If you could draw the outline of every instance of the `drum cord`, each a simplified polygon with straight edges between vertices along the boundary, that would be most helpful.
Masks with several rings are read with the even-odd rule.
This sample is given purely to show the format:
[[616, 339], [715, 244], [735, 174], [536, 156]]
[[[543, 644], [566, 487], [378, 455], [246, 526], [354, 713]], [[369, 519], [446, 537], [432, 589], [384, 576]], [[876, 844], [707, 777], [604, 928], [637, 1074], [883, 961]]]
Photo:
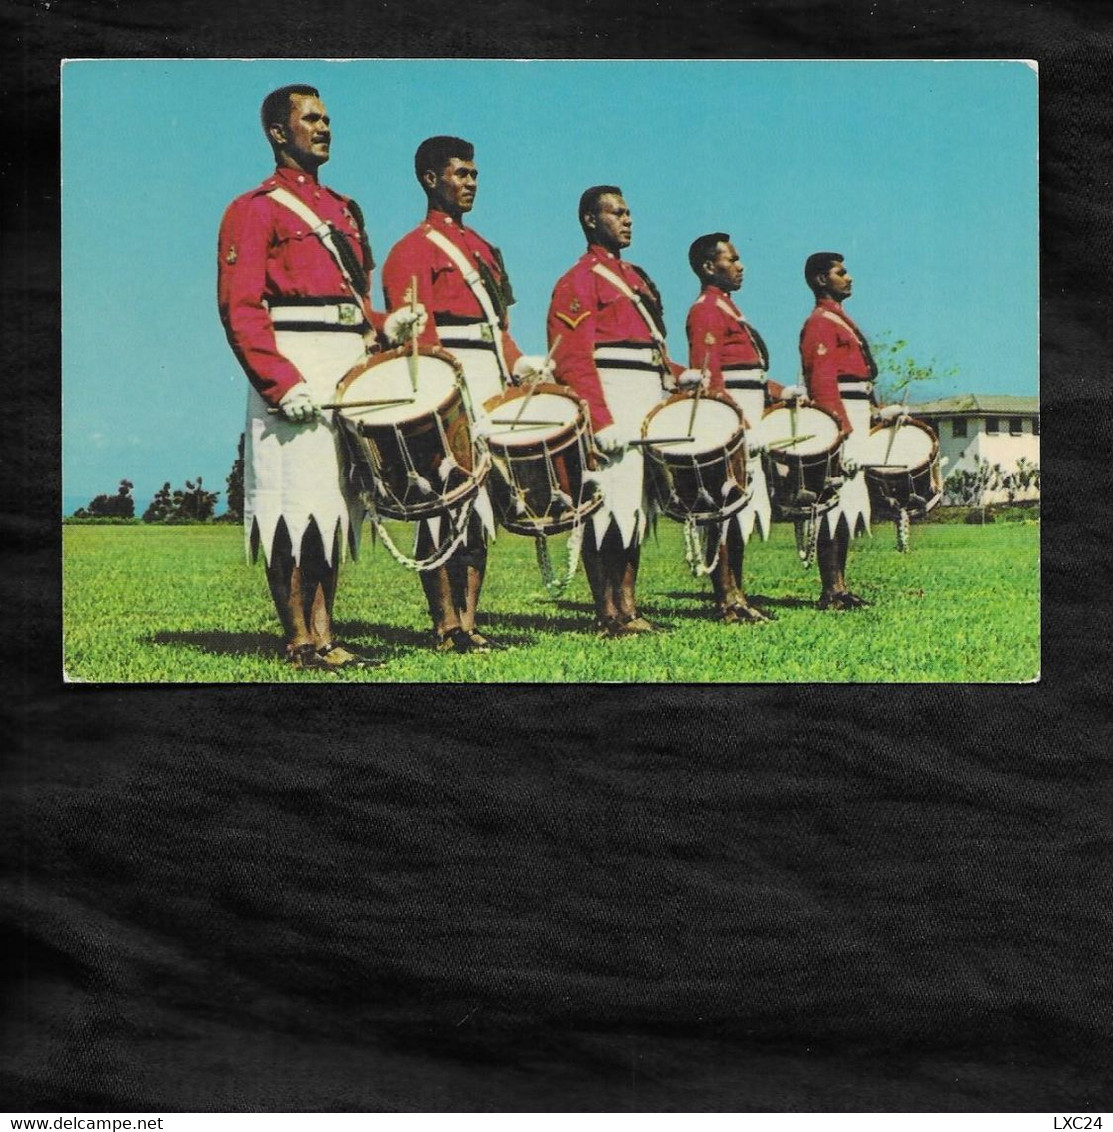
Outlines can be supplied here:
[[794, 525], [796, 538], [797, 551], [805, 571], [809, 568], [814, 558], [817, 544], [820, 516], [818, 505], [814, 505], [808, 517], [797, 519]]
[[901, 553], [907, 552], [909, 548], [910, 528], [910, 517], [907, 509], [901, 507], [896, 522], [896, 549]]
[[[583, 518], [577, 510], [566, 548], [567, 554], [566, 568], [562, 577], [558, 578], [555, 573], [549, 552], [547, 537], [539, 534], [536, 539], [537, 560], [543, 583], [550, 597], [554, 599], [561, 597], [575, 575], [579, 566], [584, 530]], [[575, 506], [571, 497], [561, 489], [558, 476], [549, 451], [545, 449], [545, 463], [552, 497], [571, 509]], [[582, 463], [586, 463], [586, 454], [581, 440], [578, 445]]]
[[694, 578], [709, 576], [715, 571], [719, 561], [722, 545], [722, 530], [718, 524], [714, 524], [707, 528], [706, 538], [715, 540], [715, 555], [709, 564], [705, 563], [705, 548], [700, 535], [699, 525], [694, 516], [688, 515], [683, 522], [685, 551], [685, 559]]
[[369, 493], [364, 493], [364, 502], [377, 535], [397, 563], [407, 569], [418, 572], [427, 572], [438, 568], [446, 562], [466, 538], [468, 523], [477, 494], [468, 498], [453, 516], [450, 528], [455, 530], [448, 540], [435, 550], [429, 558], [418, 560], [407, 555], [397, 547], [381, 519]]
[[537, 560], [543, 583], [550, 597], [554, 599], [561, 597], [578, 570], [584, 532], [584, 522], [578, 518], [570, 532], [567, 547], [567, 561], [565, 573], [559, 579], [555, 573], [549, 552], [547, 535], [536, 535], [535, 539]]

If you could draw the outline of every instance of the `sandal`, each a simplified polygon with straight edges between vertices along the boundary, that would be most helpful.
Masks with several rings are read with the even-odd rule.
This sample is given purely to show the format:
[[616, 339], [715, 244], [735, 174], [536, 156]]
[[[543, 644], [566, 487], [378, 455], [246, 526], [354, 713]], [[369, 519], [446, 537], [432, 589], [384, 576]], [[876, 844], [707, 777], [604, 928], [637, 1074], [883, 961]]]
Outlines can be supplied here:
[[818, 609], [823, 610], [848, 611], [870, 606], [871, 603], [849, 591], [840, 591], [834, 593], [822, 595], [818, 603]]
[[316, 667], [332, 670], [351, 669], [368, 669], [377, 668], [383, 666], [383, 661], [370, 659], [355, 653], [335, 641], [327, 645], [316, 648], [317, 663]]
[[454, 652], [462, 654], [478, 651], [478, 647], [474, 642], [471, 635], [461, 627], [457, 627], [442, 634], [438, 632], [434, 632], [434, 651], [440, 653]]

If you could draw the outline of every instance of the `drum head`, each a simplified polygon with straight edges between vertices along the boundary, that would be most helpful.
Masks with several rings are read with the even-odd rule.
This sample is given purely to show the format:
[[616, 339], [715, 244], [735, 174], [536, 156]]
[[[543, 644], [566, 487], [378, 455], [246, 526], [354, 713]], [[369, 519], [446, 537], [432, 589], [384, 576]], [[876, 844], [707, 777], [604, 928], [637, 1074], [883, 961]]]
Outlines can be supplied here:
[[922, 467], [930, 462], [936, 442], [932, 434], [920, 422], [911, 421], [898, 425], [891, 424], [873, 429], [862, 446], [859, 461], [862, 465], [910, 468]]
[[[457, 368], [450, 359], [442, 355], [418, 353], [417, 357], [387, 355], [374, 359], [361, 371], [347, 376], [338, 387], [337, 398], [341, 403], [369, 400], [397, 400], [402, 403], [392, 405], [377, 405], [337, 410], [353, 423], [377, 426], [408, 421], [428, 414], [446, 401], [457, 387]], [[411, 376], [411, 365], [416, 372], [416, 393]]]
[[[839, 444], [839, 423], [832, 413], [814, 406], [800, 406], [793, 411], [786, 407], [773, 408], [764, 414], [760, 427], [761, 443], [772, 446], [774, 455], [782, 454], [792, 457], [812, 456], [827, 453]], [[795, 437], [802, 438], [793, 444], [782, 444]]]
[[[492, 448], [512, 448], [533, 445], [560, 435], [576, 422], [581, 413], [579, 402], [575, 396], [553, 390], [549, 392], [535, 392], [526, 405], [524, 396], [504, 398], [489, 410], [482, 424]], [[521, 411], [521, 423], [516, 426], [511, 424]]]
[[690, 423], [694, 441], [654, 444], [654, 448], [661, 453], [687, 455], [727, 448], [729, 443], [742, 429], [741, 411], [731, 403], [709, 397], [701, 397], [693, 412], [693, 398], [688, 398], [667, 402], [654, 409], [646, 419], [644, 428], [645, 438], [649, 440], [688, 437]]

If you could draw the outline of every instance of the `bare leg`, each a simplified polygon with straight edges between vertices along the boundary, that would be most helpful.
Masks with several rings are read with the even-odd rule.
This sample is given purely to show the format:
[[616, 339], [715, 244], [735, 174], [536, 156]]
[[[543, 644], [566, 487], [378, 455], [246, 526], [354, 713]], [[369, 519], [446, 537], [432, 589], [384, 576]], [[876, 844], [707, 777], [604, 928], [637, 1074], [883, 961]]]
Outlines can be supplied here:
[[607, 574], [604, 552], [597, 544], [594, 528], [589, 526], [584, 538], [581, 555], [589, 585], [595, 605], [597, 618], [601, 626], [618, 618], [618, 610], [614, 598], [613, 588], [610, 584]]
[[749, 604], [744, 592], [743, 577], [745, 542], [737, 526], [731, 523], [720, 549], [720, 560], [712, 578], [718, 610], [723, 621], [727, 623], [749, 623], [767, 621], [772, 619]]
[[276, 530], [266, 563], [266, 575], [273, 602], [284, 632], [288, 652], [302, 645], [314, 643], [307, 623], [302, 570], [295, 564], [291, 543], [286, 525], [280, 521]]
[[845, 571], [850, 538], [849, 529], [845, 518], [840, 517], [834, 537], [830, 537], [821, 529], [817, 543], [817, 558], [821, 574], [822, 592], [819, 603], [820, 609], [851, 610], [870, 604], [846, 588]]
[[295, 563], [288, 531], [281, 522], [276, 533], [266, 571], [270, 591], [287, 639], [286, 655], [302, 667], [339, 668], [357, 665], [365, 667], [374, 664], [336, 644], [334, 640], [332, 615], [339, 573], [339, 535], [334, 533], [332, 561], [326, 561], [321, 534], [312, 522], [303, 537], [300, 563]]
[[315, 524], [311, 523], [302, 539], [301, 563], [295, 563], [290, 539], [285, 523], [280, 523], [276, 532], [266, 573], [273, 600], [290, 649], [306, 644], [322, 647], [332, 643], [332, 611], [338, 579], [339, 557], [335, 540], [332, 563], [326, 562], [320, 534]]
[[450, 572], [453, 584], [453, 598], [460, 625], [467, 633], [474, 633], [476, 628], [476, 616], [487, 564], [487, 554], [481, 522], [476, 516], [472, 515], [469, 522], [467, 540], [450, 561]]
[[849, 540], [848, 526], [845, 518], [840, 516], [834, 535], [829, 534], [827, 522], [822, 520], [816, 546], [816, 553], [822, 585], [822, 596], [828, 599], [846, 590], [845, 571]]
[[624, 622], [639, 618], [636, 599], [636, 584], [640, 561], [640, 546], [636, 545], [618, 549], [615, 555], [614, 564], [617, 599], [620, 617]]

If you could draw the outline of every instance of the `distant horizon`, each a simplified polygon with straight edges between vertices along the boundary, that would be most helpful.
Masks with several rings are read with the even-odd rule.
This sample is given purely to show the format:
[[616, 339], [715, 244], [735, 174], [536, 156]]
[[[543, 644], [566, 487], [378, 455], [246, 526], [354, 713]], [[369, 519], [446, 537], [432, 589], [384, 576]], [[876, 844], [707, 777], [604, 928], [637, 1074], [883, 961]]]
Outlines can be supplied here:
[[[139, 513], [165, 481], [177, 488], [200, 474], [223, 512], [248, 383], [224, 339], [215, 304], [216, 234], [224, 207], [274, 168], [257, 117], [262, 94], [289, 81], [318, 85], [334, 123], [332, 155], [321, 180], [361, 203], [378, 263], [426, 211], [411, 161], [418, 140], [435, 133], [459, 134], [476, 143], [481, 189], [468, 223], [503, 250], [519, 302], [512, 309], [512, 333], [526, 352], [543, 352], [545, 311], [554, 281], [584, 250], [574, 204], [588, 183], [619, 183], [634, 213], [634, 239], [627, 258], [650, 272], [663, 293], [672, 353], [684, 359], [684, 318], [699, 289], [685, 257], [692, 238], [706, 231], [729, 231], [747, 269], [737, 301], [771, 348], [771, 377], [791, 381], [798, 375], [797, 336], [812, 303], [800, 271], [806, 254], [823, 247], [843, 252], [857, 285], [847, 308], [873, 342], [905, 340], [907, 355], [945, 375], [912, 388], [909, 400], [928, 401], [965, 393], [1039, 395], [1037, 76], [1024, 62], [883, 62], [385, 60], [381, 61], [81, 60], [63, 66], [63, 513], [130, 480]], [[105, 157], [103, 110], [108, 104], [129, 123]], [[381, 279], [375, 272], [373, 302], [382, 307]]]

